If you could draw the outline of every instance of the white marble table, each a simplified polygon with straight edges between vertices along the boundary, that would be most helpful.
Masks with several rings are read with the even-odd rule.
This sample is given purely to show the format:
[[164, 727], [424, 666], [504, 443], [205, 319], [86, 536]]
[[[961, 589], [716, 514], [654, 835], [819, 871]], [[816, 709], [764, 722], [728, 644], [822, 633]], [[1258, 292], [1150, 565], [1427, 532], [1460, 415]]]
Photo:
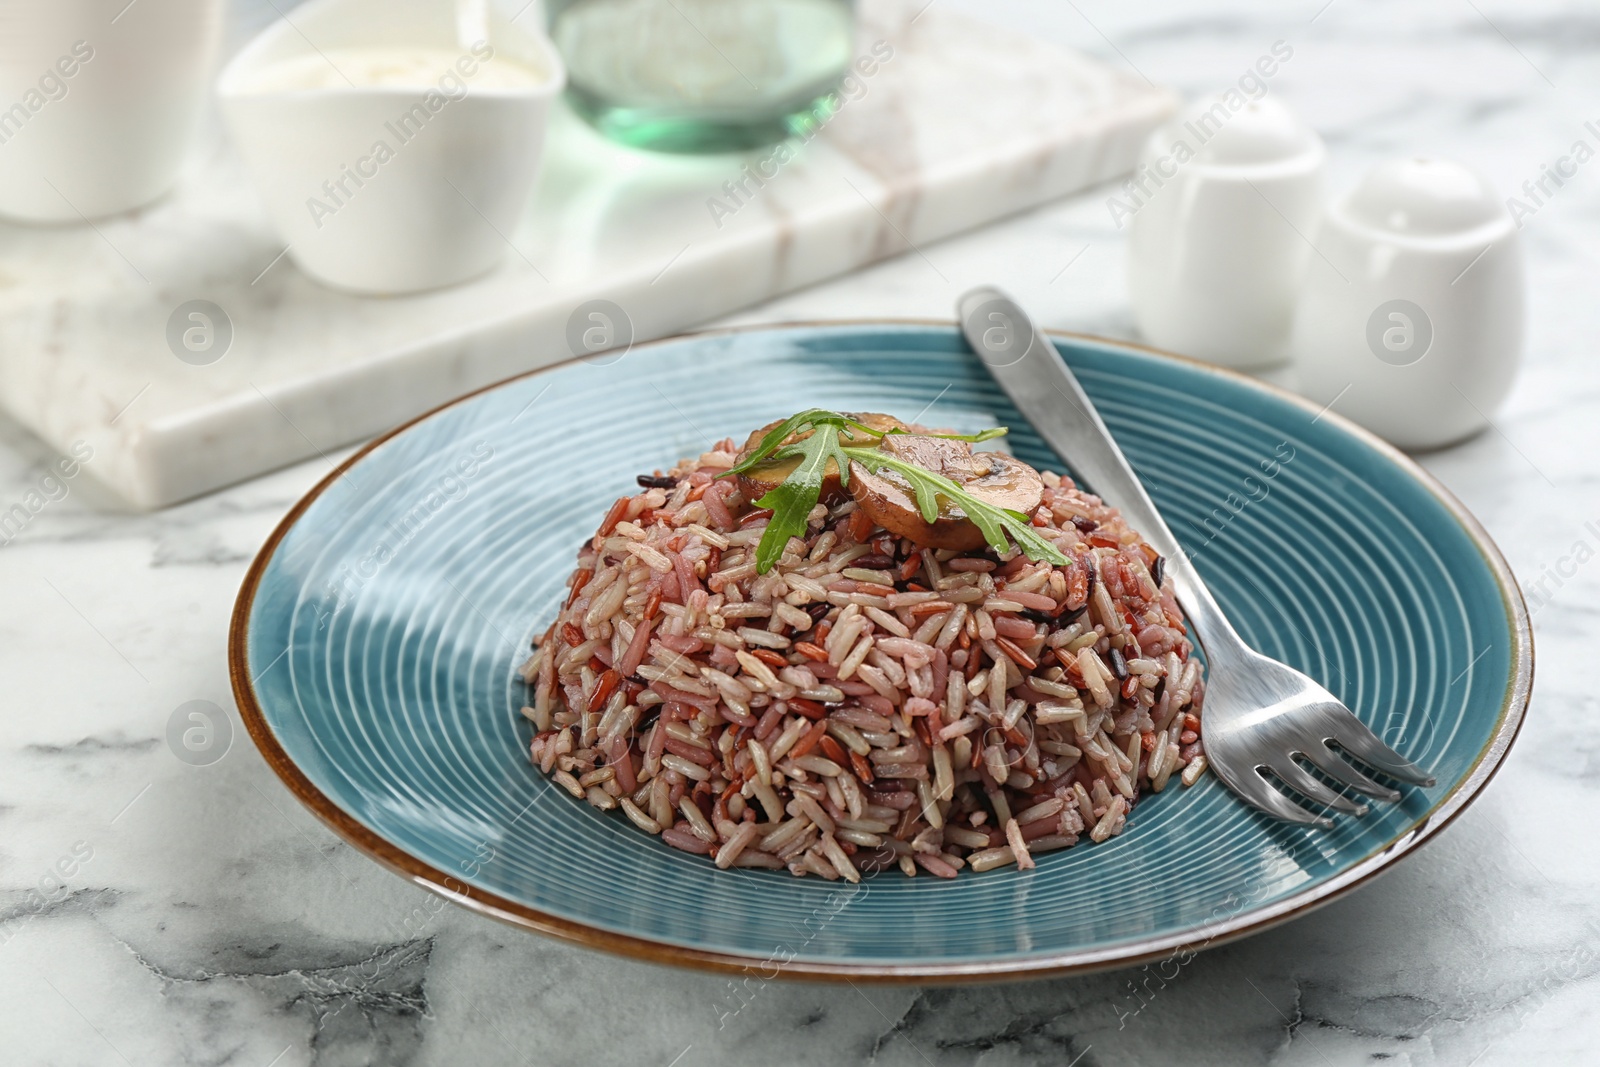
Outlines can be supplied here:
[[[1600, 164], [1581, 171], [1527, 223], [1532, 315], [1529, 365], [1493, 431], [1424, 461], [1483, 518], [1534, 595], [1540, 660], [1533, 704], [1520, 742], [1488, 792], [1450, 829], [1376, 884], [1289, 926], [1200, 955], [1170, 980], [1129, 971], [1027, 985], [929, 989], [767, 984], [725, 1029], [717, 1028], [726, 979], [627, 962], [522, 934], [444, 905], [351, 852], [293, 801], [239, 731], [227, 756], [207, 767], [180, 763], [163, 739], [170, 714], [189, 699], [230, 705], [222, 652], [228, 613], [246, 562], [280, 515], [328, 466], [322, 459], [152, 516], [122, 515], [75, 478], [0, 553], [0, 1060], [8, 1064], [617, 1064], [872, 1063], [882, 1065], [1136, 1064], [1591, 1063], [1600, 1003], [1600, 743], [1595, 740], [1594, 658], [1579, 647], [1599, 626], [1600, 569], [1586, 563], [1600, 546], [1600, 366], [1594, 361]], [[1600, 16], [1552, 2], [1331, 2], [1186, 5], [961, 1], [976, 12], [1137, 66], [1152, 78], [1193, 93], [1229, 82], [1279, 37], [1296, 49], [1274, 87], [1320, 127], [1333, 151], [1336, 186], [1390, 153], [1424, 149], [1465, 159], [1511, 192], [1587, 134], [1600, 74], [1591, 52]], [[1132, 332], [1120, 275], [1122, 247], [1100, 190], [748, 312], [740, 322], [874, 315], [947, 316], [955, 293], [982, 278], [1010, 286], [1051, 325], [1125, 336]], [[0, 423], [0, 510], [36, 488], [54, 455], [14, 426]], [[397, 943], [395, 916], [416, 933]]]

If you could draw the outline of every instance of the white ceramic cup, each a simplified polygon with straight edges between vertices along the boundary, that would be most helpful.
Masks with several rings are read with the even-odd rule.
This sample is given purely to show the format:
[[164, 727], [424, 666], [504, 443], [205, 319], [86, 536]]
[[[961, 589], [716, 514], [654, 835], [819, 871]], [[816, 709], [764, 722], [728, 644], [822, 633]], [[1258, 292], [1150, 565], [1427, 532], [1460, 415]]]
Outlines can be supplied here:
[[1327, 208], [1316, 238], [1321, 255], [1311, 262], [1300, 299], [1294, 335], [1296, 384], [1306, 396], [1351, 418], [1402, 448], [1423, 449], [1447, 445], [1481, 430], [1510, 390], [1523, 349], [1525, 286], [1523, 258], [1516, 228], [1503, 203], [1486, 179], [1458, 163], [1424, 157], [1394, 160], [1377, 166], [1349, 193]]
[[157, 199], [172, 187], [202, 114], [220, 32], [222, 0], [35, 0], [0, 0], [0, 215], [31, 222], [76, 222], [130, 210]]
[[1232, 110], [1223, 98], [1195, 103], [1150, 137], [1128, 193], [1136, 203], [1129, 225], [1128, 278], [1132, 307], [1141, 333], [1152, 345], [1231, 367], [1263, 367], [1286, 359], [1296, 293], [1310, 252], [1309, 234], [1319, 207], [1325, 151], [1318, 135], [1275, 99], [1262, 97]]
[[[311, 0], [253, 40], [224, 70], [217, 85], [222, 112], [291, 257], [305, 273], [331, 286], [363, 293], [395, 294], [448, 286], [480, 275], [502, 263], [537, 174], [550, 104], [565, 82], [560, 57], [544, 37], [492, 15], [488, 41], [464, 41], [451, 0]], [[379, 51], [408, 61], [417, 77], [400, 85], [372, 61]]]

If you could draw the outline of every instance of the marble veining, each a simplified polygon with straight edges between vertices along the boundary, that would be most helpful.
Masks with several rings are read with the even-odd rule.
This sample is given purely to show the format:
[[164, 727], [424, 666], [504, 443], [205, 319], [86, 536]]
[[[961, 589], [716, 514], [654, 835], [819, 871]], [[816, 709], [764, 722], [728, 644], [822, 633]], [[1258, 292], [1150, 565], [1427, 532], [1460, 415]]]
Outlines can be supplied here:
[[[1535, 695], [1521, 737], [1495, 782], [1456, 823], [1381, 879], [1300, 920], [1187, 961], [1025, 985], [948, 988], [749, 983], [624, 961], [515, 931], [462, 912], [379, 868], [344, 845], [288, 796], [235, 723], [230, 749], [209, 766], [179, 762], [165, 741], [169, 716], [190, 699], [231, 707], [222, 654], [229, 610], [247, 560], [290, 504], [344, 454], [339, 451], [155, 514], [131, 514], [83, 477], [0, 550], [0, 1004], [0, 1061], [29, 1065], [222, 1064], [262, 1067], [481, 1064], [872, 1064], [883, 1067], [1398, 1064], [1445, 1067], [1591, 1063], [1600, 1011], [1599, 762], [1592, 654], [1600, 586], [1595, 425], [1600, 425], [1600, 367], [1593, 358], [1600, 242], [1600, 170], [1584, 170], [1523, 228], [1531, 278], [1528, 361], [1491, 431], [1422, 459], [1488, 526], [1530, 593], [1538, 649]], [[1225, 83], [1275, 39], [1292, 41], [1297, 55], [1272, 85], [1329, 139], [1336, 190], [1387, 155], [1426, 148], [1477, 166], [1508, 194], [1578, 137], [1600, 83], [1591, 48], [1600, 19], [1563, 3], [1310, 2], [1288, 5], [1222, 0], [1201, 14], [1175, 0], [1136, 5], [934, 1], [1101, 55], [1106, 62], [1192, 94]], [[1049, 326], [1130, 337], [1120, 235], [1106, 213], [1109, 184], [1052, 205], [741, 312], [739, 323], [882, 315], [945, 317], [961, 288], [985, 280], [1008, 286]], [[0, 419], [0, 506], [37, 486], [57, 451], [14, 423]]]

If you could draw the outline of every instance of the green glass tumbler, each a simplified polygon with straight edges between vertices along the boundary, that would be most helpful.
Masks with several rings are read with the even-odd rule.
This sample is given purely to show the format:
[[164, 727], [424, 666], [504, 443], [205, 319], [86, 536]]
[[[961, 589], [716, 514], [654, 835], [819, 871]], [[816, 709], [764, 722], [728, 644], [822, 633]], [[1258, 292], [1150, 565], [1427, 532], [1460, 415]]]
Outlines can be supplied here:
[[828, 118], [830, 95], [849, 68], [855, 35], [855, 0], [545, 0], [549, 30], [568, 68], [568, 99], [575, 111], [609, 138], [636, 147], [673, 152], [710, 152], [738, 150], [774, 143]]

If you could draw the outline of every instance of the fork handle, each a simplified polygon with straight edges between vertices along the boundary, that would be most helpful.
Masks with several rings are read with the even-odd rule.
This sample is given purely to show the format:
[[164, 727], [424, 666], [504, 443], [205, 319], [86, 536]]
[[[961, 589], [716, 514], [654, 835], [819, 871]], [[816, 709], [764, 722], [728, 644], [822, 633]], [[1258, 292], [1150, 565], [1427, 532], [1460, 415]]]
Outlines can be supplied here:
[[1046, 442], [1069, 464], [1075, 476], [1120, 513], [1166, 561], [1166, 573], [1172, 577], [1176, 596], [1208, 657], [1214, 661], [1248, 651], [1156, 508], [1080, 383], [1049, 340], [1015, 301], [998, 289], [982, 287], [966, 292], [957, 305], [964, 335], [996, 381]]

